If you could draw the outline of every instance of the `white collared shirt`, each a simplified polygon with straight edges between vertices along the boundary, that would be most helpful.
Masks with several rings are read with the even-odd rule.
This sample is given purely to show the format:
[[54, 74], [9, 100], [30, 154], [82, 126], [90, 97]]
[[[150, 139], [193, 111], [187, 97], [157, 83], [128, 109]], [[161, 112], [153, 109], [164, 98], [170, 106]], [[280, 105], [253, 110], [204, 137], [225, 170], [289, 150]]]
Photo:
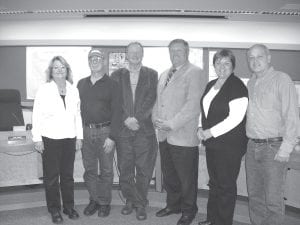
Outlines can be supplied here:
[[65, 108], [64, 103], [58, 91], [57, 86], [53, 80], [51, 82], [43, 84], [39, 89], [36, 95], [34, 103], [32, 118], [33, 127], [32, 130], [33, 142], [42, 141], [42, 136], [44, 136], [53, 139], [73, 138], [76, 137], [79, 139], [83, 139], [83, 135], [82, 122], [80, 110], [80, 101], [78, 89], [67, 82], [66, 88], [67, 92], [65, 98], [66, 107]]

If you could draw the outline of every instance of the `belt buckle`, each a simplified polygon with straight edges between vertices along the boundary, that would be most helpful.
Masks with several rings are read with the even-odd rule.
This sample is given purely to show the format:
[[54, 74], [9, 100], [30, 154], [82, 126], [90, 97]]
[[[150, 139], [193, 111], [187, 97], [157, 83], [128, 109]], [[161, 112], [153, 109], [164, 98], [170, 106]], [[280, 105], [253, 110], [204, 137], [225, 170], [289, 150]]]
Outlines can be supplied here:
[[89, 124], [88, 127], [92, 129], [96, 128], [96, 125], [94, 124]]

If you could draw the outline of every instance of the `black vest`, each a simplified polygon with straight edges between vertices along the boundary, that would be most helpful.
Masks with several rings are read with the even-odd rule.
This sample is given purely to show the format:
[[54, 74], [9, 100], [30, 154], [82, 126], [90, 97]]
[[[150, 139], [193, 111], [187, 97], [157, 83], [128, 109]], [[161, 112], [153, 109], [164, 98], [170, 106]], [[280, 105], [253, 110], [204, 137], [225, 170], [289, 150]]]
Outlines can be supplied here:
[[[229, 102], [235, 99], [243, 97], [248, 97], [248, 92], [246, 87], [240, 79], [233, 74], [231, 74], [227, 79], [217, 94], [212, 101], [210, 105], [207, 117], [205, 117], [203, 106], [203, 98], [209, 91], [217, 81], [216, 79], [208, 83], [205, 90], [200, 102], [202, 117], [202, 126], [203, 130], [209, 129], [224, 120], [229, 114]], [[246, 114], [244, 118], [240, 124], [228, 132], [215, 138], [213, 137], [203, 142], [206, 147], [214, 148], [230, 148], [239, 149], [243, 151], [246, 151], [247, 140], [245, 127], [246, 123]]]

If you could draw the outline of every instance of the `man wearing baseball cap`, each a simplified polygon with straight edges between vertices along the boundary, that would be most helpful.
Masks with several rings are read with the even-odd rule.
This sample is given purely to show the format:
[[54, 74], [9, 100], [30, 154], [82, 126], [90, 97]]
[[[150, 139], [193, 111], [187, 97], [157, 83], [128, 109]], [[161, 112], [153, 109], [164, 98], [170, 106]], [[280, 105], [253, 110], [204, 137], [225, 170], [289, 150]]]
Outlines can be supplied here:
[[98, 217], [105, 217], [109, 215], [110, 211], [110, 205], [112, 198], [113, 168], [113, 160], [115, 145], [115, 139], [120, 126], [121, 112], [121, 105], [120, 90], [118, 84], [109, 77], [106, 73], [107, 69], [106, 65], [107, 61], [106, 55], [99, 49], [92, 49], [88, 55], [89, 66], [91, 71], [91, 75], [78, 81], [78, 86], [81, 102], [81, 112], [83, 124], [84, 138], [82, 152], [83, 163], [85, 170], [83, 177], [90, 196], [90, 202], [84, 210], [84, 214], [88, 216], [92, 215], [98, 210]]

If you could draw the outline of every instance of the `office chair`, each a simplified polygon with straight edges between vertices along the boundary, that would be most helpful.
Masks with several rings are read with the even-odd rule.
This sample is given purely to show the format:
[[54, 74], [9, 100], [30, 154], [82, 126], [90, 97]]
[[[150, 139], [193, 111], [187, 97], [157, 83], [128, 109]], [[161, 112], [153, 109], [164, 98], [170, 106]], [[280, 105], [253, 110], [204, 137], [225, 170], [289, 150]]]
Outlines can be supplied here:
[[11, 131], [13, 130], [13, 126], [23, 126], [24, 122], [21, 105], [21, 98], [20, 93], [18, 90], [12, 89], [0, 89], [0, 131]]

